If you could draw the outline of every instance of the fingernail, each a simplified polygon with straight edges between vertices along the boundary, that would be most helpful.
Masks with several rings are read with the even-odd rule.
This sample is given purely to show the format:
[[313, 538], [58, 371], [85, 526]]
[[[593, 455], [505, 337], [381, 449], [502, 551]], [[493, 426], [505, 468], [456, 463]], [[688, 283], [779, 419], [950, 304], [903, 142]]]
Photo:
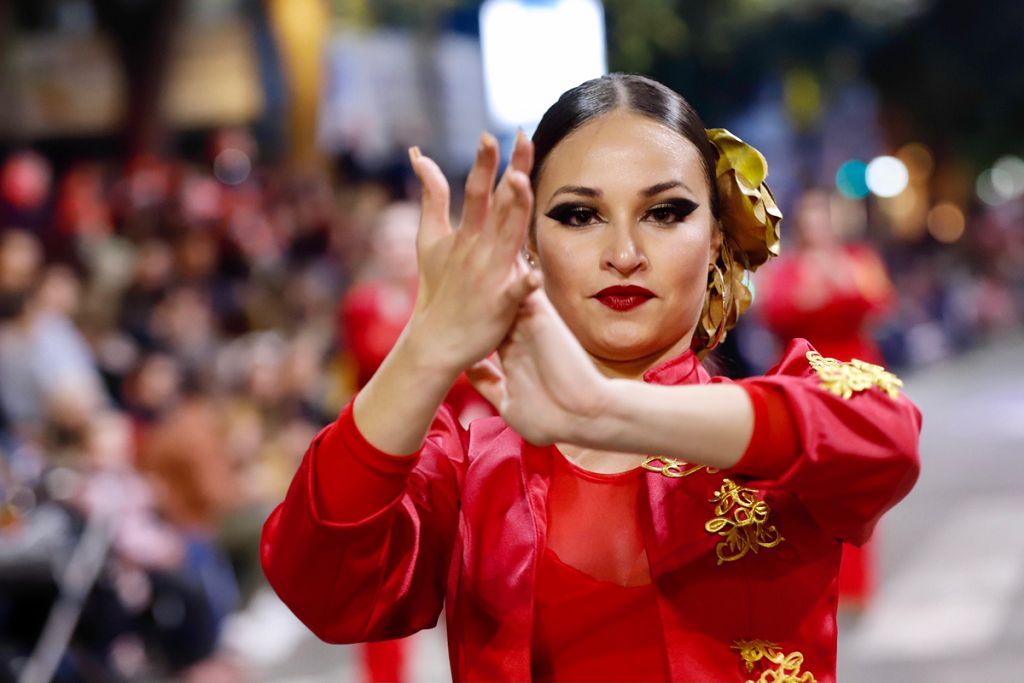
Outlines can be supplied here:
[[410, 162], [415, 162], [422, 154], [418, 146], [411, 146], [408, 151], [409, 151]]
[[495, 137], [490, 133], [485, 130], [481, 136], [481, 151], [487, 151], [498, 147], [498, 143]]

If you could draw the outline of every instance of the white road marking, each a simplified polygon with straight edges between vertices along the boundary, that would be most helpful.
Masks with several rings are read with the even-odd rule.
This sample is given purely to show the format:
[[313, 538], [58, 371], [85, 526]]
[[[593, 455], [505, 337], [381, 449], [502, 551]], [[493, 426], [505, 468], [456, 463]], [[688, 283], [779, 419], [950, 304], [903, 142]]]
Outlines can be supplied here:
[[944, 517], [936, 519], [929, 534], [911, 561], [886, 583], [851, 635], [849, 645], [863, 661], [884, 659], [917, 661], [969, 656], [984, 653], [1004, 629], [1010, 616], [1013, 595], [1024, 577], [1024, 498], [1001, 498], [990, 500], [977, 500], [947, 511]]
[[447, 648], [447, 638], [443, 616], [437, 627], [416, 633], [409, 639], [408, 650], [406, 657], [406, 679], [411, 683], [438, 683], [452, 680]]

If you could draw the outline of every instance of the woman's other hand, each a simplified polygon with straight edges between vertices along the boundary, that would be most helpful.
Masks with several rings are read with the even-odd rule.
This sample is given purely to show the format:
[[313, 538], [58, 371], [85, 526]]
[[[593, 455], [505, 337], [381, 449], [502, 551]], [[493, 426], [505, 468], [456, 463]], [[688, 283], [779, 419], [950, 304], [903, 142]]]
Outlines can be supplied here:
[[520, 132], [511, 160], [497, 187], [493, 189], [499, 158], [498, 144], [494, 137], [485, 133], [481, 137], [475, 162], [466, 182], [463, 217], [458, 229], [453, 230], [449, 222], [449, 185], [437, 164], [414, 148], [409, 151], [413, 167], [422, 184], [422, 210], [417, 242], [419, 289], [409, 331], [429, 349], [431, 356], [438, 364], [456, 374], [490, 354], [507, 334], [523, 298], [540, 285], [537, 276], [530, 273], [520, 254], [530, 221], [533, 198], [529, 180], [533, 159], [532, 143]]
[[504, 420], [528, 441], [539, 446], [561, 441], [574, 442], [592, 419], [600, 414], [609, 380], [602, 375], [549, 301], [542, 288], [525, 297], [513, 328], [499, 347], [497, 357], [488, 357], [475, 364], [467, 373], [477, 390], [497, 409]]

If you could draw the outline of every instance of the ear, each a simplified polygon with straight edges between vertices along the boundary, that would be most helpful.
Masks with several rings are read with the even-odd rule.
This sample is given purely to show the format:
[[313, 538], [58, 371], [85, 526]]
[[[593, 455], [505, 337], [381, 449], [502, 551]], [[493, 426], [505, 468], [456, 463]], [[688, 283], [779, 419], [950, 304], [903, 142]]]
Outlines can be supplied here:
[[523, 251], [529, 262], [539, 267], [539, 255], [536, 236], [536, 228], [535, 223], [529, 227], [530, 228], [523, 246]]

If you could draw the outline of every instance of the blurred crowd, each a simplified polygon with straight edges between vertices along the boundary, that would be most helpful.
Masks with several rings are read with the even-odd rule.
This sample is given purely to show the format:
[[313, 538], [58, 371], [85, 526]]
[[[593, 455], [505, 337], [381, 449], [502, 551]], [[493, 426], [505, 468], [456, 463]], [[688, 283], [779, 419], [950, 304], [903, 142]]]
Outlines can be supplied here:
[[[38, 647], [56, 652], [59, 680], [135, 680], [170, 674], [201, 681], [232, 665], [216, 649], [224, 623], [262, 583], [257, 558], [259, 529], [271, 506], [281, 499], [306, 446], [365, 378], [360, 375], [342, 301], [362, 280], [414, 276], [415, 207], [402, 203], [408, 179], [403, 173], [365, 176], [342, 164], [322, 173], [258, 164], [255, 143], [245, 131], [229, 130], [213, 135], [205, 155], [192, 161], [139, 158], [126, 163], [88, 162], [57, 169], [39, 153], [18, 150], [0, 161], [0, 680], [12, 678]], [[1024, 303], [1024, 200], [972, 213], [962, 239], [954, 245], [876, 240], [892, 286], [871, 328], [889, 362], [903, 367], [929, 362], [970, 346], [987, 335], [1019, 326]], [[67, 650], [59, 637], [40, 638], [56, 596], [74, 596], [76, 548], [91, 542], [102, 560], [86, 598], [73, 605], [78, 626]], [[408, 312], [409, 298], [395, 304], [398, 316], [379, 340], [364, 332], [358, 341], [382, 357]], [[737, 352], [758, 356], [758, 316], [752, 316]], [[752, 356], [747, 364], [756, 371], [772, 359]]]
[[[367, 237], [402, 189], [402, 179], [379, 181], [251, 166], [255, 145], [245, 132], [229, 131], [213, 137], [206, 163], [137, 159], [125, 165], [87, 163], [56, 171], [45, 157], [30, 151], [14, 153], [3, 162], [0, 189], [0, 628], [0, 679], [5, 680], [30, 657], [55, 596], [64, 592], [70, 555], [92, 525], [105, 530], [100, 548], [106, 560], [80, 613], [80, 627], [60, 664], [69, 681], [146, 677], [156, 670], [190, 675], [216, 660], [217, 635], [228, 613], [238, 609], [261, 581], [257, 558], [259, 529], [271, 506], [281, 499], [306, 446], [355, 388], [357, 377], [340, 325], [339, 301], [354, 278], [401, 268], [401, 253], [414, 264], [414, 250], [387, 249], [379, 260]], [[412, 225], [405, 234], [415, 234], [415, 211], [397, 212]]]

